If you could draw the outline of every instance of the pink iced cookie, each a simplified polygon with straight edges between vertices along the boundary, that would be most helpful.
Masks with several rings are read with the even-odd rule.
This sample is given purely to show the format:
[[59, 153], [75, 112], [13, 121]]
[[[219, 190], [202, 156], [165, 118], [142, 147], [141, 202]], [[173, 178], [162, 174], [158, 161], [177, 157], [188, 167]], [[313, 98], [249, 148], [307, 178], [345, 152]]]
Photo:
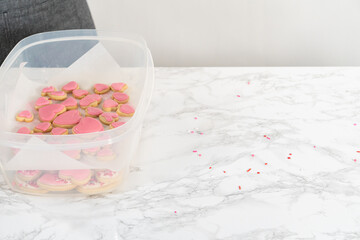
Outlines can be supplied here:
[[116, 128], [125, 124], [127, 122], [123, 122], [117, 121], [119, 122], [114, 122], [110, 124], [110, 129]]
[[97, 132], [104, 131], [103, 125], [102, 125], [100, 121], [94, 118], [90, 117], [84, 117], [86, 118], [82, 118], [78, 124], [72, 128], [73, 135], [74, 134], [79, 134]]
[[79, 87], [78, 83], [77, 83], [74, 81], [70, 81], [70, 82], [63, 86], [62, 90], [67, 93], [71, 93], [74, 90], [79, 89]]
[[114, 99], [117, 103], [121, 104], [124, 104], [128, 102], [129, 101], [129, 97], [126, 93], [116, 92], [114, 94], [113, 92], [112, 99]]
[[41, 175], [41, 171], [39, 170], [20, 170], [16, 171], [16, 176], [20, 179], [24, 181], [31, 181], [36, 179]]
[[98, 181], [101, 182], [106, 183], [110, 183], [115, 181], [116, 182], [120, 180], [121, 180], [122, 174], [119, 173], [121, 172], [114, 171], [107, 169], [103, 170], [96, 170], [95, 176]]
[[99, 151], [98, 151], [96, 156], [98, 161], [111, 161], [115, 159], [116, 155], [112, 149], [110, 148], [104, 147], [106, 148], [103, 148]]
[[48, 105], [52, 104], [52, 101], [45, 97], [40, 97], [40, 99], [39, 97], [35, 103], [35, 109], [37, 110], [42, 107]]
[[104, 112], [100, 109], [95, 107], [89, 107], [85, 109], [85, 115], [89, 117], [97, 117], [103, 113]]
[[115, 92], [123, 92], [128, 88], [127, 84], [119, 82], [120, 83], [112, 83], [111, 86], [111, 90]]
[[42, 122], [38, 124], [37, 124], [34, 129], [33, 131], [36, 133], [41, 133], [50, 132], [52, 130], [52, 126], [50, 122]]
[[116, 111], [117, 107], [118, 107], [118, 103], [115, 101], [111, 99], [108, 99], [104, 101], [102, 107], [102, 108], [105, 112]]
[[74, 170], [60, 170], [59, 173], [59, 177], [62, 179], [68, 180], [77, 185], [83, 185], [87, 183], [90, 180], [91, 176], [91, 170], [87, 169], [76, 169]]
[[84, 108], [91, 107], [96, 107], [101, 102], [102, 98], [100, 95], [96, 94], [92, 94], [88, 95], [82, 99], [81, 99], [79, 103], [81, 108], [86, 109]]
[[68, 98], [60, 104], [63, 104], [65, 106], [67, 110], [72, 110], [77, 109], [78, 105], [77, 107], [77, 103], [76, 99], [72, 98], [74, 97], [70, 97]]
[[67, 98], [67, 93], [63, 91], [54, 91], [50, 92], [47, 94], [49, 97], [50, 98], [53, 100], [61, 101]]
[[118, 107], [117, 111], [116, 111], [119, 116], [126, 117], [132, 117], [134, 115], [135, 111], [135, 109], [133, 107], [128, 104], [122, 104]]
[[45, 122], [52, 122], [57, 116], [66, 111], [66, 107], [64, 105], [60, 104], [52, 104], [43, 107], [39, 109], [39, 117], [40, 121]]
[[57, 174], [47, 173], [46, 173], [40, 177], [37, 181], [38, 186], [40, 186], [40, 188], [50, 191], [66, 191], [74, 189], [77, 186], [70, 181], [59, 178]]
[[71, 110], [58, 115], [53, 121], [53, 125], [56, 127], [67, 128], [71, 128], [73, 127], [80, 122], [81, 118], [81, 115], [79, 111], [77, 110]]
[[48, 192], [47, 190], [40, 188], [35, 180], [29, 181], [22, 181], [24, 180], [17, 178], [19, 177], [15, 177], [14, 180], [13, 185], [18, 188], [18, 189], [27, 193], [36, 194], [44, 194]]
[[16, 119], [17, 121], [22, 122], [32, 122], [34, 118], [34, 116], [30, 111], [26, 110], [24, 110], [17, 114]]
[[33, 132], [33, 131], [26, 127], [24, 127], [20, 128], [17, 132], [17, 133], [24, 134], [32, 134]]
[[55, 87], [51, 86], [47, 87], [46, 87], [42, 89], [41, 96], [48, 96], [46, 95], [50, 92], [56, 91]]
[[94, 87], [94, 92], [98, 94], [104, 94], [108, 92], [109, 90], [110, 92], [110, 87], [108, 85], [104, 84], [95, 84]]
[[88, 91], [80, 89], [76, 89], [75, 91], [74, 89], [72, 93], [75, 98], [80, 99], [81, 99], [88, 95], [89, 93]]
[[116, 181], [109, 183], [104, 183], [100, 182], [94, 177], [92, 177], [88, 183], [77, 187], [76, 190], [82, 193], [90, 195], [103, 193], [112, 191], [113, 190], [118, 186], [119, 182], [120, 181]]
[[68, 130], [64, 128], [56, 127], [51, 130], [51, 135], [68, 135]]
[[112, 123], [112, 122], [116, 122], [119, 118], [119, 115], [117, 113], [111, 112], [106, 112], [102, 113], [99, 117], [99, 120], [103, 123], [108, 125]]

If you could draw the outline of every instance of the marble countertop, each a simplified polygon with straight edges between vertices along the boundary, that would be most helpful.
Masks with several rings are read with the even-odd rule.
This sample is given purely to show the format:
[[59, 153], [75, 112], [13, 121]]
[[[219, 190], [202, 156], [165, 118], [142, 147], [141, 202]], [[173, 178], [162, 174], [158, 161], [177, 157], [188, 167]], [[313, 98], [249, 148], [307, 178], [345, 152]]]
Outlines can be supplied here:
[[0, 180], [0, 239], [198, 239], [360, 239], [360, 151], [360, 115], [360, 68], [157, 68], [156, 73], [156, 85], [151, 105], [145, 121], [137, 158], [134, 163], [124, 192], [92, 197], [40, 197], [17, 194], [9, 190], [4, 182]]

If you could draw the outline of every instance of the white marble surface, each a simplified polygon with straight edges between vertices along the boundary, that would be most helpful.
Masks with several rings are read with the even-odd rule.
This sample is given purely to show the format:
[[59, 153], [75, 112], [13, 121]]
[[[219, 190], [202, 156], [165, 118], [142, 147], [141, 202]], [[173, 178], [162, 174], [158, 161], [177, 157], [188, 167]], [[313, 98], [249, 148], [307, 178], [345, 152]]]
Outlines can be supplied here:
[[156, 70], [156, 86], [151, 106], [145, 122], [137, 160], [134, 164], [125, 192], [111, 194], [101, 197], [52, 198], [28, 196], [11, 192], [2, 181], [0, 185], [0, 239], [210, 239], [360, 239], [360, 165], [360, 96], [360, 68], [161, 68]]

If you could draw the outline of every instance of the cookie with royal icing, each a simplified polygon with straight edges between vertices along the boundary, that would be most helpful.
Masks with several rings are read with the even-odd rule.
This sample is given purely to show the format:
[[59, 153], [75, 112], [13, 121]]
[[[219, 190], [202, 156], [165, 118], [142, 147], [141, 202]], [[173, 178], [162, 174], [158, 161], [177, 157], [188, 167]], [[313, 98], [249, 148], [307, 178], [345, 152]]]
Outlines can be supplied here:
[[74, 189], [77, 186], [71, 182], [71, 181], [59, 178], [57, 173], [44, 173], [37, 181], [37, 185], [41, 188], [50, 191], [66, 191]]
[[118, 92], [114, 92], [112, 96], [112, 99], [116, 101], [119, 104], [124, 104], [128, 102], [129, 100], [129, 96], [125, 93]]
[[36, 133], [46, 133], [51, 131], [52, 129], [52, 124], [49, 122], [40, 122], [40, 123], [36, 125], [33, 131]]
[[67, 93], [63, 91], [54, 91], [50, 92], [46, 95], [53, 100], [61, 101], [66, 99], [67, 97]]
[[129, 86], [125, 83], [120, 82], [118, 83], [112, 83], [111, 86], [110, 85], [112, 91], [117, 92], [124, 92], [128, 87]]
[[95, 175], [96, 179], [100, 182], [104, 183], [108, 183], [117, 182], [121, 180], [122, 176], [121, 172], [119, 171], [113, 171], [109, 169], [106, 169], [102, 170], [96, 170]]
[[90, 117], [97, 117], [103, 113], [103, 111], [99, 108], [93, 107], [89, 107], [85, 109], [85, 116]]
[[102, 113], [99, 117], [99, 120], [103, 123], [108, 125], [112, 123], [117, 121], [119, 119], [119, 115], [117, 113], [113, 112], [106, 112]]
[[65, 112], [66, 111], [66, 107], [64, 105], [60, 104], [52, 104], [43, 107], [39, 109], [39, 120], [43, 122], [51, 122], [59, 115]]
[[82, 149], [82, 152], [85, 154], [90, 155], [94, 155], [92, 156], [96, 155], [96, 154], [100, 149], [100, 147], [94, 147], [92, 148]]
[[24, 134], [32, 134], [33, 132], [33, 131], [26, 127], [21, 127], [17, 132], [17, 133]]
[[90, 169], [76, 169], [74, 170], [59, 170], [59, 177], [62, 179], [68, 180], [72, 182], [73, 184], [78, 185], [83, 185], [87, 183], [90, 179], [92, 174]]
[[41, 97], [37, 99], [35, 103], [35, 109], [37, 110], [42, 107], [52, 104], [52, 100], [47, 98], [48, 97]]
[[110, 87], [108, 85], [99, 83], [100, 84], [95, 84], [94, 87], [94, 92], [97, 94], [104, 94], [110, 91]]
[[119, 182], [104, 183], [100, 182], [94, 177], [92, 177], [88, 183], [84, 185], [81, 185], [76, 188], [76, 190], [82, 193], [90, 195], [103, 193], [112, 191], [113, 190], [119, 185]]
[[51, 135], [68, 135], [68, 129], [59, 127], [56, 127], [51, 130]]
[[81, 115], [79, 111], [77, 110], [69, 110], [71, 111], [67, 111], [59, 115], [53, 120], [53, 124], [55, 127], [66, 128], [71, 128], [73, 127], [80, 122], [81, 118]]
[[74, 134], [79, 134], [97, 132], [104, 131], [103, 125], [102, 125], [100, 121], [94, 118], [90, 117], [84, 117], [86, 118], [82, 118], [78, 124], [72, 128], [73, 135]]
[[126, 117], [132, 117], [134, 115], [135, 111], [135, 110], [131, 105], [127, 104], [122, 104], [118, 106], [117, 111], [116, 111], [119, 116]]
[[39, 187], [36, 180], [29, 181], [25, 181], [16, 177], [15, 176], [13, 183], [13, 185], [21, 191], [28, 193], [37, 194], [44, 194], [48, 192], [48, 190], [43, 189]]
[[74, 98], [79, 99], [81, 99], [88, 95], [89, 93], [88, 91], [81, 89], [77, 89], [72, 92], [72, 93], [74, 97]]
[[16, 115], [16, 120], [20, 122], [32, 122], [34, 118], [34, 116], [30, 111], [26, 110], [22, 111]]
[[74, 81], [71, 81], [62, 87], [62, 91], [67, 92], [65, 93], [70, 93], [74, 90], [79, 89], [79, 87], [78, 83]]
[[88, 95], [79, 101], [79, 104], [81, 108], [86, 109], [88, 107], [95, 107], [99, 105], [102, 99], [102, 97], [100, 95], [96, 94], [91, 94], [89, 95]]
[[47, 96], [48, 94], [49, 93], [57, 90], [56, 89], [56, 88], [52, 86], [48, 86], [50, 87], [46, 87], [42, 89], [41, 96]]
[[97, 152], [96, 157], [98, 161], [102, 161], [106, 162], [107, 161], [111, 161], [115, 159], [116, 157], [116, 155], [114, 151], [109, 147], [105, 147], [103, 148]]
[[104, 101], [102, 107], [102, 108], [105, 112], [116, 111], [118, 106], [118, 103], [115, 101], [111, 99], [108, 99]]
[[16, 177], [24, 181], [31, 181], [36, 179], [40, 176], [42, 172], [39, 170], [19, 170], [17, 171], [16, 172]]
[[72, 97], [70, 97], [68, 98], [61, 103], [62, 104], [65, 106], [67, 110], [73, 110], [78, 108], [78, 105], [76, 99]]
[[118, 122], [114, 122], [109, 125], [110, 127], [110, 129], [116, 128], [125, 124], [127, 122], [123, 122], [117, 121]]

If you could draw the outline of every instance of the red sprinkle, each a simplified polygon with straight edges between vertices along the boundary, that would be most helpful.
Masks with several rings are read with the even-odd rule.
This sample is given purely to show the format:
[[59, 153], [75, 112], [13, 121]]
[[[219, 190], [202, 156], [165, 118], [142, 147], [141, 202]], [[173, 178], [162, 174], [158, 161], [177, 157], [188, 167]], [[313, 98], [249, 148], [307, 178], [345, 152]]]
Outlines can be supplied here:
[[212, 167], [209, 167], [209, 169], [212, 169]]
[[266, 166], [268, 163], [265, 163]]
[[239, 190], [241, 190], [241, 186], [238, 186]]
[[292, 155], [292, 153], [289, 153], [289, 155]]
[[251, 171], [251, 169], [250, 167], [247, 171], [247, 172]]
[[355, 151], [359, 153], [360, 153], [360, 151]]
[[257, 174], [260, 174], [260, 172], [257, 172]]
[[356, 160], [358, 159], [354, 159], [354, 162], [358, 161]]
[[291, 157], [288, 157], [288, 159], [291, 159]]
[[226, 171], [222, 171], [225, 173], [226, 173]]
[[265, 134], [264, 137], [267, 137]]

